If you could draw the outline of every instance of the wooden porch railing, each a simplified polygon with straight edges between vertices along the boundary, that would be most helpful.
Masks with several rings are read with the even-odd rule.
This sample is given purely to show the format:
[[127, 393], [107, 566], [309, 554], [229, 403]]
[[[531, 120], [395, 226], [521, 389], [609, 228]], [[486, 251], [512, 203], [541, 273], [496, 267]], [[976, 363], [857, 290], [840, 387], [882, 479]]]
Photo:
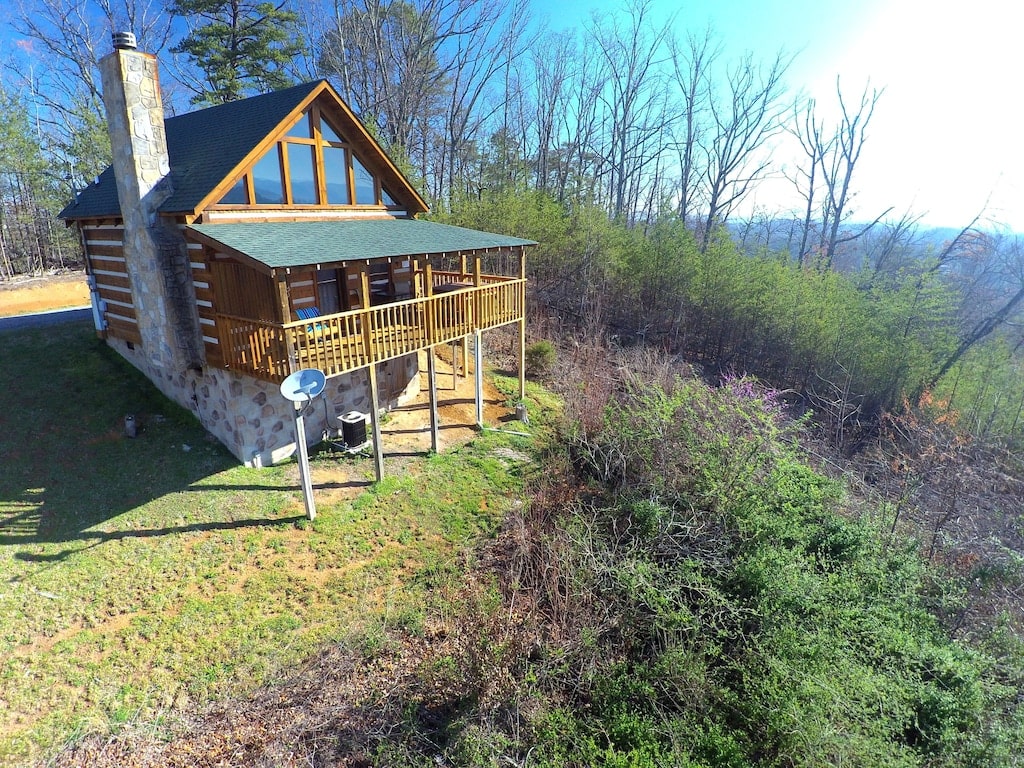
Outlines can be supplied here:
[[269, 381], [280, 382], [291, 372], [304, 368], [318, 368], [328, 375], [344, 373], [460, 338], [479, 330], [485, 330], [524, 319], [525, 313], [525, 279], [483, 276], [481, 286], [461, 287], [467, 276], [456, 273], [434, 273], [434, 282], [443, 292], [436, 295], [386, 304], [374, 307], [281, 324], [221, 314], [215, 315], [226, 367]]

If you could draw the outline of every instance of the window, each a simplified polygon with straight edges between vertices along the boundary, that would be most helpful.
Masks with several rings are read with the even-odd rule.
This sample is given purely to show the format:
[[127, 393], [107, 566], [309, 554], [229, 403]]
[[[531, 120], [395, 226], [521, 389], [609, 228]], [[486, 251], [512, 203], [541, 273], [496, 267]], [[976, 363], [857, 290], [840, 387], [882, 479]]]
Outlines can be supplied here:
[[315, 147], [303, 144], [287, 143], [290, 188], [291, 192], [292, 203], [298, 205], [316, 205], [318, 201], [317, 196], [316, 180], [314, 172], [315, 160]]
[[255, 165], [252, 172], [256, 204], [284, 204], [284, 198], [280, 164], [276, 145], [264, 155]]
[[330, 143], [341, 144], [344, 143], [336, 131], [333, 128], [326, 120], [321, 120], [320, 124], [323, 140]]
[[352, 148], [320, 112], [319, 106], [313, 105], [281, 139], [258, 160], [254, 166], [225, 193], [217, 204], [226, 206], [263, 205], [328, 206], [374, 206], [399, 207], [393, 195], [380, 185], [380, 181], [355, 154]]
[[351, 205], [351, 200], [349, 190], [348, 175], [347, 150], [328, 146], [323, 148], [324, 168], [328, 205]]
[[310, 118], [309, 113], [305, 113], [296, 125], [288, 132], [287, 136], [297, 138], [305, 138], [307, 139], [312, 137]]
[[245, 181], [245, 177], [243, 177], [222, 197], [219, 203], [227, 205], [229, 204], [244, 205], [248, 203], [248, 198]]
[[370, 174], [358, 159], [353, 158], [352, 163], [353, 164], [355, 188], [355, 201], [357, 205], [375, 205], [377, 202], [374, 177]]

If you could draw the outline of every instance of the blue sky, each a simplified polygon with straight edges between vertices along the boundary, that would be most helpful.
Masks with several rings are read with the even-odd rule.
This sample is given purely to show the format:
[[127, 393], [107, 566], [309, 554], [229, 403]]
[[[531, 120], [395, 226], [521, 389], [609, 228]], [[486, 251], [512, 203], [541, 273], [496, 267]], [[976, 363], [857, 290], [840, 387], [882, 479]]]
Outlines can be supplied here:
[[[768, 62], [780, 48], [798, 55], [787, 78], [792, 88], [815, 96], [822, 107], [835, 102], [835, 81], [839, 74], [848, 101], [857, 101], [866, 83], [885, 90], [874, 115], [855, 181], [858, 215], [869, 218], [894, 205], [897, 215], [912, 209], [928, 225], [963, 226], [987, 204], [991, 218], [1024, 233], [1024, 141], [1021, 137], [1021, 36], [1024, 31], [1024, 4], [1013, 0], [973, 0], [969, 3], [936, 0], [653, 0], [653, 16], [662, 23], [675, 13], [677, 32], [700, 31], [709, 23], [734, 56], [748, 50]], [[560, 0], [556, 3], [536, 2], [537, 14], [548, 15], [551, 28], [558, 29], [586, 23], [592, 11], [621, 13], [625, 2], [606, 0]], [[757, 201], [770, 208], [790, 206], [791, 185], [781, 180], [762, 187]], [[775, 157], [785, 163], [790, 153], [780, 146]]]
[[[835, 81], [839, 75], [848, 100], [856, 102], [866, 83], [885, 89], [875, 113], [855, 179], [857, 218], [869, 219], [892, 206], [897, 217], [910, 209], [933, 226], [964, 226], [987, 204], [990, 219], [1024, 233], [1024, 141], [1021, 137], [1021, 37], [1024, 32], [1024, 2], [1013, 0], [698, 0], [652, 0], [652, 18], [662, 24], [674, 16], [674, 29], [680, 36], [712, 26], [730, 58], [751, 51], [766, 63], [781, 49], [797, 55], [787, 78], [791, 89], [816, 97], [820, 108], [835, 104]], [[534, 13], [555, 30], [582, 26], [593, 12], [624, 13], [627, 0], [532, 0]], [[791, 183], [778, 178], [759, 187], [755, 202], [771, 211], [784, 211], [798, 205]], [[794, 149], [779, 145], [773, 158], [776, 166], [792, 165], [798, 156]], [[13, 8], [0, 1], [0, 22], [6, 21]], [[0, 39], [0, 56], [5, 55], [8, 41]]]

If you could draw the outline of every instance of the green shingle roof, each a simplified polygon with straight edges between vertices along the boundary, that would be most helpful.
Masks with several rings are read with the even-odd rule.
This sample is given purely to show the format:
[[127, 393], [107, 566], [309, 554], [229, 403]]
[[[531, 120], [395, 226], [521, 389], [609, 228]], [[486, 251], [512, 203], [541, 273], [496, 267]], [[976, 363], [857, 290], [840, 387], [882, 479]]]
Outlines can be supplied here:
[[407, 256], [535, 245], [534, 241], [432, 222], [412, 219], [368, 219], [364, 220], [275, 223], [271, 222], [191, 225], [186, 230], [196, 232], [235, 252], [242, 253], [268, 267], [279, 268], [335, 263], [349, 260]]
[[[320, 80], [196, 111], [167, 119], [165, 127], [173, 193], [160, 207], [160, 211], [170, 213], [191, 212], [204, 198], [219, 183], [319, 85]], [[109, 166], [100, 176], [60, 213], [60, 217], [70, 219], [121, 216], [113, 169]]]

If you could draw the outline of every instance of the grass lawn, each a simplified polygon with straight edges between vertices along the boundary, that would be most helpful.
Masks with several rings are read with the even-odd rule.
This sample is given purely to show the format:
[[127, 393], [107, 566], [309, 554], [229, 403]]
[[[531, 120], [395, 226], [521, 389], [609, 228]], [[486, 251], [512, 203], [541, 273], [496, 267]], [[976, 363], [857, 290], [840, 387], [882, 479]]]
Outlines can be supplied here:
[[[461, 568], [468, 543], [495, 530], [508, 503], [519, 491], [532, 440], [487, 431], [463, 447], [386, 466], [393, 475], [374, 485], [370, 458], [314, 457], [313, 480], [344, 462], [355, 487], [346, 493], [319, 491], [317, 521], [305, 520], [295, 463], [259, 470], [244, 468], [188, 414], [161, 396], [139, 373], [95, 338], [90, 328], [80, 324], [23, 332], [0, 332], [0, 679], [0, 764], [19, 764], [44, 757], [84, 733], [113, 731], [124, 723], [152, 723], [154, 728], [217, 698], [252, 690], [328, 642], [352, 640], [383, 621], [416, 625], [431, 581], [416, 575]], [[137, 439], [123, 438], [123, 417], [135, 413], [141, 427]]]

